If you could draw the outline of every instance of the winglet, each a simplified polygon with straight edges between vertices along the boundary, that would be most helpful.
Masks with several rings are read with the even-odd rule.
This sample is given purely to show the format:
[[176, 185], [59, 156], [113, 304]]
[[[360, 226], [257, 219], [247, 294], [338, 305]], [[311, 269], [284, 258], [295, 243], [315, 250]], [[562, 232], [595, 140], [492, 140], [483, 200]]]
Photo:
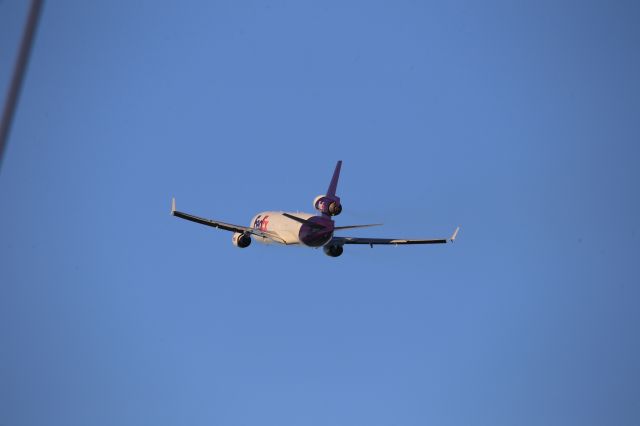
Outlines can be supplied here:
[[176, 201], [174, 196], [172, 199], [172, 204], [171, 213], [173, 216], [176, 210]]
[[460, 227], [458, 226], [453, 233], [449, 240], [452, 244], [454, 242], [460, 229]]

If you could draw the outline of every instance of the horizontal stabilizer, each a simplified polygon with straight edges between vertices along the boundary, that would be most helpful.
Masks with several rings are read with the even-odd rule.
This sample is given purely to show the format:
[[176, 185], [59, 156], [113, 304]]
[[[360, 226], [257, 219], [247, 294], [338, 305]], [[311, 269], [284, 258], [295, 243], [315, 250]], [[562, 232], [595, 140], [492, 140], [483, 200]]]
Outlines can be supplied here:
[[325, 228], [325, 226], [311, 221], [307, 219], [301, 218], [297, 216], [287, 213], [282, 213], [282, 215], [290, 219], [295, 221], [309, 226], [313, 228], [320, 229]]
[[384, 224], [365, 224], [363, 225], [358, 225], [338, 226], [333, 229], [335, 230], [342, 230], [349, 229], [364, 228], [377, 226], [381, 226]]

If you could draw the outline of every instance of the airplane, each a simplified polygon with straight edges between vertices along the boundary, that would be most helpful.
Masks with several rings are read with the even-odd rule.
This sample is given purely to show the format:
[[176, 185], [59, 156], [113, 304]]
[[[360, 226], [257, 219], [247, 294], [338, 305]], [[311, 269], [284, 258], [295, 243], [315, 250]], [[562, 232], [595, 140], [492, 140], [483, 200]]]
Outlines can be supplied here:
[[176, 200], [172, 199], [171, 215], [200, 224], [233, 232], [232, 241], [233, 245], [240, 248], [246, 248], [251, 244], [252, 238], [261, 243], [267, 244], [274, 243], [289, 245], [305, 246], [315, 248], [322, 247], [325, 254], [331, 257], [337, 257], [343, 254], [343, 246], [351, 244], [364, 245], [396, 245], [433, 244], [454, 243], [460, 228], [458, 226], [449, 238], [429, 239], [369, 238], [336, 236], [334, 232], [344, 230], [382, 225], [376, 224], [337, 226], [332, 218], [339, 215], [342, 211], [341, 199], [336, 194], [337, 187], [342, 161], [338, 161], [326, 194], [318, 195], [313, 201], [313, 205], [319, 214], [285, 212], [279, 211], [267, 211], [259, 213], [252, 218], [249, 226], [242, 226], [199, 217], [176, 210]]

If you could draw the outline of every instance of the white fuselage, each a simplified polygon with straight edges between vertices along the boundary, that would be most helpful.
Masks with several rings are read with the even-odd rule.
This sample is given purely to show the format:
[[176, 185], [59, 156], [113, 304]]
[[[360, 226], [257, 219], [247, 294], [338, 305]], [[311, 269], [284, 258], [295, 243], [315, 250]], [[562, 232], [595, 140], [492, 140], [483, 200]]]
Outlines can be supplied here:
[[[275, 238], [264, 237], [255, 235], [252, 237], [256, 241], [265, 244], [274, 243], [289, 244], [300, 244], [314, 246], [321, 246], [325, 244], [329, 241], [332, 235], [332, 230], [319, 231], [315, 229], [310, 229], [307, 225], [283, 215], [286, 212], [272, 211], [266, 211], [258, 214], [253, 217], [249, 226], [275, 236]], [[289, 214], [306, 221], [317, 216], [308, 213], [294, 212]]]

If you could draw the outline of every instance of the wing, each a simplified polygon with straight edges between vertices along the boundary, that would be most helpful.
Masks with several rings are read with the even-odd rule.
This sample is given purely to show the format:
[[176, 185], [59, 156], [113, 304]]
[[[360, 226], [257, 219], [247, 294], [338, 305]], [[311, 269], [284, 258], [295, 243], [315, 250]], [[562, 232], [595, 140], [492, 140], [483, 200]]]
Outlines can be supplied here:
[[458, 226], [449, 239], [396, 239], [374, 238], [339, 237], [334, 237], [331, 242], [339, 245], [348, 244], [363, 244], [372, 246], [375, 245], [396, 245], [419, 244], [443, 244], [449, 242], [454, 242], [460, 229]]
[[242, 233], [246, 233], [258, 236], [276, 240], [280, 242], [283, 240], [272, 232], [259, 230], [255, 228], [231, 224], [211, 219], [202, 218], [197, 216], [178, 211], [176, 209], [175, 197], [172, 200], [172, 206], [171, 215], [190, 221], [212, 227], [222, 229], [228, 231]]

